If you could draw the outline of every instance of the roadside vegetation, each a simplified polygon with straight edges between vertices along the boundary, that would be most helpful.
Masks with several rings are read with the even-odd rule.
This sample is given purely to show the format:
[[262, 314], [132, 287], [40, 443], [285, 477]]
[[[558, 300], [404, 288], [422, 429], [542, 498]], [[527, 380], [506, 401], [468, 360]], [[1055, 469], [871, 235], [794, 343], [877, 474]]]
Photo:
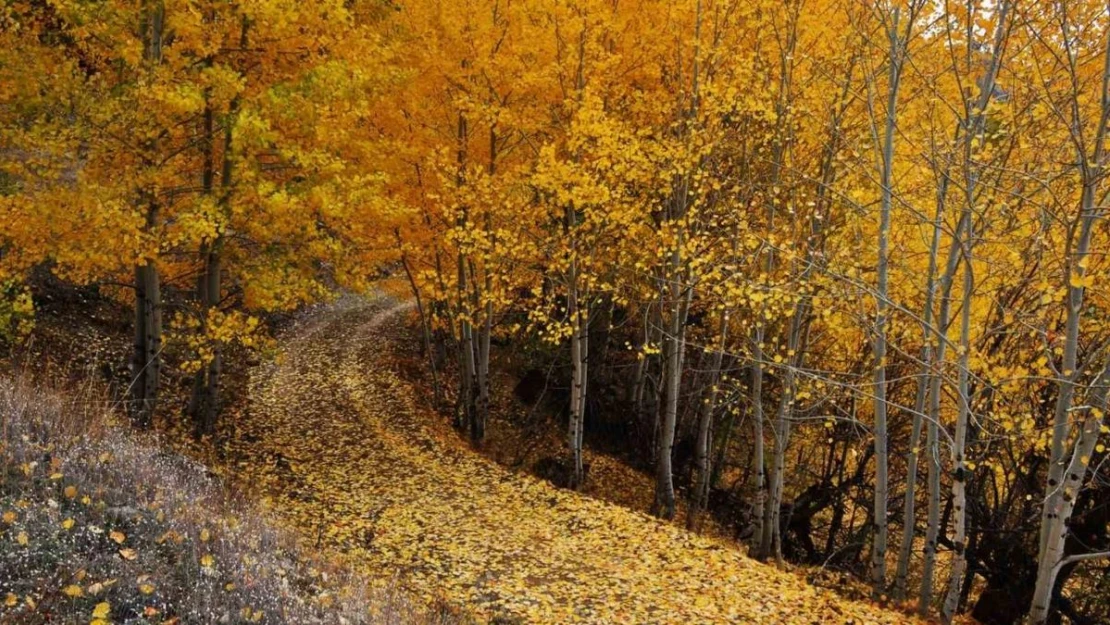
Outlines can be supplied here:
[[90, 388], [59, 390], [36, 387], [26, 377], [0, 376], [0, 557], [0, 623], [26, 625], [41, 623], [258, 623], [445, 624], [459, 622], [455, 617], [418, 608], [383, 583], [373, 584], [334, 558], [323, 557], [271, 523], [269, 516], [211, 474], [204, 466], [167, 450], [151, 436], [139, 436], [117, 423], [110, 399]]

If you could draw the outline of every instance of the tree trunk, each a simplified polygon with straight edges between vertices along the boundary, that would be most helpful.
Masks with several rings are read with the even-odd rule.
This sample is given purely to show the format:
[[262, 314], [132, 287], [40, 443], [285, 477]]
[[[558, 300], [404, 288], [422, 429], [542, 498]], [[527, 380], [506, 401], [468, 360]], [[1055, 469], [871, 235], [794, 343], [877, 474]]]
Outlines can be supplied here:
[[[156, 257], [146, 259], [135, 267], [135, 320], [133, 352], [131, 360], [131, 411], [133, 420], [141, 427], [151, 426], [156, 406], [160, 381], [162, 341], [162, 307], [160, 279]], [[148, 0], [143, 3], [142, 20], [140, 31], [143, 44], [143, 60], [151, 71], [161, 60], [162, 42], [164, 26], [164, 6], [158, 0]], [[146, 207], [145, 234], [155, 236], [159, 218], [160, 208], [156, 197], [149, 195], [143, 198]]]
[[476, 411], [475, 400], [476, 368], [472, 327], [467, 308], [467, 273], [464, 254], [460, 252], [457, 259], [458, 274], [459, 328], [460, 335], [459, 348], [460, 372], [460, 392], [456, 411], [457, 417], [457, 424], [462, 427], [470, 427], [473, 441], [477, 427], [475, 423]]
[[[1067, 286], [1066, 326], [1061, 367], [1057, 381], [1058, 391], [1053, 420], [1053, 431], [1050, 461], [1047, 478], [1046, 495], [1042, 510], [1042, 520], [1038, 561], [1039, 571], [1052, 565], [1046, 563], [1051, 535], [1057, 520], [1055, 515], [1060, 508], [1061, 490], [1065, 472], [1064, 445], [1072, 430], [1071, 414], [1075, 385], [1082, 372], [1078, 366], [1079, 332], [1085, 292], [1083, 284], [1094, 224], [1100, 211], [1096, 205], [1097, 184], [1098, 176], [1084, 173], [1085, 179], [1082, 194], [1078, 241], [1068, 260], [1064, 280]], [[1110, 42], [1107, 46], [1107, 75], [1110, 76]], [[1110, 115], [1110, 102], [1106, 102], [1107, 114], [1103, 118], [1103, 124]], [[1104, 94], [1108, 87], [1104, 80]]]
[[802, 351], [801, 340], [809, 310], [805, 296], [796, 307], [791, 323], [787, 340], [787, 366], [783, 376], [782, 389], [776, 419], [773, 470], [770, 487], [770, 499], [769, 503], [770, 525], [764, 528], [764, 532], [771, 531], [771, 553], [778, 562], [782, 562], [782, 531], [783, 523], [780, 517], [783, 499], [785, 482], [786, 454], [790, 437], [796, 389], [796, 372], [802, 363]]
[[488, 273], [485, 280], [485, 297], [486, 301], [483, 305], [483, 317], [482, 322], [478, 329], [478, 335], [475, 347], [476, 363], [475, 367], [477, 386], [474, 407], [474, 419], [472, 423], [472, 440], [477, 443], [484, 442], [489, 413], [490, 397], [490, 351], [492, 328], [492, 298], [491, 291], [492, 281]]
[[648, 349], [653, 343], [653, 319], [650, 310], [644, 310], [644, 326], [641, 345], [633, 380], [632, 401], [633, 413], [636, 417], [639, 424], [642, 413], [644, 397], [647, 384], [647, 373], [650, 360]]
[[[907, 596], [909, 562], [915, 536], [916, 515], [915, 510], [919, 452], [933, 357], [932, 332], [935, 278], [941, 233], [945, 191], [941, 191], [938, 201], [926, 278], [926, 296], [922, 318], [922, 347], [920, 351], [921, 368], [918, 380], [913, 410], [910, 446], [907, 456], [907, 481], [903, 514], [903, 532], [896, 572], [894, 596], [897, 601], [904, 601]], [[931, 437], [936, 438], [935, 426]]]
[[757, 319], [752, 343], [751, 390], [753, 434], [753, 456], [754, 502], [752, 514], [753, 524], [753, 543], [750, 556], [762, 560], [768, 556], [769, 542], [765, 545], [766, 487], [764, 428], [764, 411], [762, 395], [763, 373], [763, 347], [764, 329], [761, 322]]
[[434, 351], [431, 333], [428, 320], [428, 314], [423, 303], [423, 299], [417, 284], [406, 254], [403, 250], [401, 238], [399, 229], [394, 229], [400, 251], [402, 265], [414, 296], [418, 314], [420, 318], [422, 339], [422, 350], [428, 359], [433, 383], [434, 405], [437, 410], [442, 402], [442, 390], [440, 386], [436, 356]]
[[922, 580], [920, 592], [919, 611], [924, 615], [932, 603], [934, 588], [934, 574], [937, 549], [941, 527], [940, 505], [941, 495], [941, 471], [939, 440], [940, 409], [943, 378], [942, 371], [946, 358], [948, 343], [946, 335], [950, 317], [952, 281], [960, 259], [959, 249], [961, 233], [967, 225], [962, 218], [958, 223], [949, 251], [945, 271], [940, 280], [940, 305], [936, 324], [933, 329], [935, 343], [935, 358], [930, 381], [928, 407], [926, 419], [928, 471], [928, 514]]
[[[456, 257], [457, 279], [457, 304], [458, 308], [460, 389], [456, 410], [456, 427], [470, 427], [471, 440], [477, 441], [482, 426], [476, 422], [477, 377], [475, 355], [475, 345], [471, 318], [467, 262], [465, 251], [460, 247]], [[457, 119], [457, 169], [456, 185], [461, 188], [465, 183], [465, 169], [467, 156], [468, 126], [466, 116], [460, 112]], [[468, 211], [465, 206], [460, 209], [456, 223], [457, 228], [462, 229], [467, 227]]]
[[656, 490], [653, 510], [656, 515], [665, 519], [673, 519], [675, 512], [675, 498], [673, 480], [672, 456], [677, 420], [678, 398], [680, 389], [682, 354], [684, 343], [683, 295], [681, 285], [681, 258], [680, 249], [682, 238], [681, 233], [669, 257], [670, 277], [668, 287], [671, 307], [668, 330], [663, 338], [664, 342], [664, 397], [656, 463]]
[[[200, 433], [205, 434], [210, 434], [214, 432], [219, 409], [219, 400], [220, 378], [222, 367], [222, 344], [217, 340], [212, 347], [212, 357], [207, 367], [204, 396], [201, 406], [200, 417]], [[221, 300], [221, 283], [222, 263], [221, 259], [222, 239], [217, 239], [208, 255], [206, 274], [206, 303], [209, 310], [217, 311]]]
[[[765, 328], [764, 324], [766, 305], [762, 303], [758, 309], [752, 344], [754, 365], [756, 369], [752, 370], [755, 437], [754, 458], [756, 487], [754, 516], [755, 526], [754, 538], [756, 546], [752, 557], [763, 560], [771, 555], [775, 535], [774, 525], [777, 515], [768, 499], [770, 495], [765, 465], [765, 445], [763, 437], [765, 415], [762, 400], [762, 390]], [[797, 38], [797, 11], [791, 11], [786, 31], [786, 39], [779, 56], [780, 72], [778, 90], [775, 104], [776, 120], [771, 173], [772, 188], [778, 188], [782, 181], [783, 171], [787, 168], [788, 147], [791, 131], [792, 72]], [[764, 267], [765, 275], [770, 276], [774, 273], [776, 264], [775, 247], [770, 245], [765, 251], [767, 255]], [[767, 229], [770, 234], [774, 232], [776, 216], [776, 202], [774, 198], [767, 205]]]
[[873, 429], [876, 466], [873, 509], [874, 531], [871, 568], [872, 596], [877, 599], [885, 593], [886, 579], [888, 472], [888, 450], [886, 382], [886, 354], [887, 348], [886, 321], [888, 305], [888, 274], [890, 217], [892, 205], [892, 181], [896, 111], [903, 43], [899, 39], [898, 31], [900, 11], [895, 7], [892, 22], [888, 35], [890, 40], [889, 57], [889, 78], [882, 154], [880, 223], [878, 240], [877, 287], [877, 308], [873, 349], [874, 367], [874, 425]]
[[[664, 290], [660, 287], [658, 304], [653, 307], [647, 320], [648, 326], [645, 330], [645, 340], [649, 350], [645, 353], [643, 361], [644, 366], [642, 370], [643, 380], [637, 400], [637, 422], [646, 424], [648, 417], [644, 403], [650, 395], [651, 401], [651, 426], [650, 451], [653, 463], [656, 459], [658, 448], [659, 418], [663, 399], [662, 374], [662, 356], [663, 326]], [[660, 373], [658, 378], [653, 378], [652, 373], [653, 368], [658, 368]], [[652, 351], [660, 350], [660, 357], [656, 358]], [[661, 276], [657, 278], [662, 285], [663, 280]]]
[[[1069, 246], [1063, 279], [1067, 288], [1066, 325], [1062, 362], [1057, 381], [1058, 393], [1054, 414], [1051, 453], [1042, 515], [1036, 584], [1029, 617], [1030, 622], [1038, 624], [1047, 621], [1051, 608], [1050, 604], [1059, 571], [1067, 559], [1063, 558], [1066, 538], [1069, 532], [1068, 522], [1078, 493], [1086, 474], [1088, 462], [1098, 434], [1106, 399], [1107, 371], [1103, 372], [1093, 393], [1099, 413], [1087, 408], [1088, 413], [1066, 470], [1064, 464], [1064, 444], [1072, 430], [1071, 415], [1075, 385], [1084, 367], [1078, 364], [1078, 338], [1085, 293], [1085, 278], [1093, 228], [1097, 219], [1103, 216], [1099, 206], [1100, 184], [1105, 171], [1107, 134], [1110, 123], [1110, 34], [1105, 44], [1100, 95], [1100, 113], [1090, 155], [1081, 138], [1077, 140], [1078, 167], [1082, 180], [1080, 212], [1077, 227], [1069, 228]], [[1084, 120], [1079, 119], [1078, 107], [1074, 107], [1072, 124], [1080, 128]], [[1078, 98], [1080, 93], [1073, 93], [1071, 97]], [[1078, 239], [1073, 238], [1077, 229]]]
[[[207, 367], [203, 398], [198, 407], [198, 434], [213, 434], [220, 409], [219, 391], [222, 368], [222, 343], [214, 339], [212, 347], [212, 358]], [[213, 312], [218, 312], [222, 299], [222, 252], [226, 239], [222, 227], [209, 247], [205, 265], [205, 290], [202, 299], [205, 309], [205, 324]], [[232, 152], [233, 146], [233, 123], [238, 111], [238, 99], [233, 99], [229, 107], [228, 118], [224, 125], [223, 142], [223, 157], [220, 182], [221, 194], [218, 206], [225, 220], [230, 218], [234, 160]], [[247, 44], [247, 22], [243, 21], [239, 44], [245, 48]]]
[[[472, 430], [472, 439], [478, 443], [484, 441], [489, 414], [490, 400], [490, 351], [493, 316], [493, 280], [491, 270], [488, 264], [483, 267], [485, 292], [484, 296], [482, 324], [479, 328], [476, 349], [477, 361], [476, 365], [477, 395], [474, 412], [474, 420]], [[487, 171], [491, 180], [496, 173], [497, 149], [497, 139], [496, 128], [491, 126], [489, 133], [489, 159]], [[484, 222], [486, 236], [493, 242], [494, 233], [490, 213], [487, 207]]]
[[958, 390], [957, 395], [958, 406], [955, 436], [952, 452], [954, 470], [952, 496], [954, 516], [953, 561], [951, 566], [948, 591], [942, 609], [942, 618], [945, 623], [951, 623], [957, 610], [961, 585], [967, 564], [966, 509], [966, 493], [968, 474], [966, 451], [970, 410], [969, 383], [970, 313], [974, 282], [971, 264], [971, 231], [970, 206], [966, 208], [968, 228], [963, 243], [963, 265], [964, 277], [961, 304], [961, 326], [959, 344]]
[[690, 499], [690, 504], [687, 516], [687, 528], [696, 531], [700, 525], [700, 515], [707, 507], [713, 469], [711, 465], [712, 435], [712, 425], [718, 397], [721, 368], [728, 334], [729, 312], [727, 307], [722, 313], [718, 331], [719, 342], [711, 363], [708, 382], [709, 386], [703, 403], [700, 407], [696, 438], [695, 461], [697, 477]]
[[723, 433], [718, 437], [711, 438], [711, 443], [717, 446], [710, 467], [710, 478], [709, 489], [715, 488], [719, 485], [729, 446], [735, 421], [735, 417], [734, 410], [729, 406], [725, 412], [723, 427]]
[[[929, 337], [935, 285], [934, 280], [945, 205], [949, 184], [949, 169], [945, 166], [940, 179], [927, 279], [926, 303], [923, 318], [922, 372], [915, 399], [911, 448], [907, 460], [907, 490], [903, 519], [903, 542], [899, 558], [895, 592], [898, 599], [905, 599], [906, 593], [908, 564], [913, 542], [915, 492], [922, 414], [925, 408], [926, 388], [935, 389], [931, 394], [933, 402], [928, 415], [927, 453], [931, 461], [929, 465], [929, 504], [925, 562], [919, 606], [920, 613], [925, 614], [931, 601], [939, 517], [940, 479], [938, 429], [940, 390], [940, 370], [931, 373], [933, 367], [934, 347]], [[964, 145], [970, 148], [972, 136], [981, 132], [984, 119], [982, 114], [994, 93], [995, 82], [1008, 29], [1009, 2], [1002, 2], [987, 75], [981, 82], [971, 129], [964, 133]], [[956, 254], [963, 228], [971, 229], [970, 215], [964, 213], [958, 223], [944, 274], [941, 279], [943, 312], [936, 330], [936, 360], [943, 366], [951, 285], [958, 262]], [[972, 183], [968, 190], [968, 201], [972, 203], [975, 190]]]
[[572, 373], [568, 443], [571, 465], [570, 488], [577, 488], [581, 486], [584, 476], [582, 453], [586, 383], [586, 350], [588, 346], [588, 310], [584, 312], [579, 297], [577, 252], [572, 240], [575, 235], [576, 219], [575, 209], [569, 205], [565, 208], [567, 236], [572, 238], [569, 263], [567, 310], [571, 328], [571, 351]]
[[[205, 197], [211, 198], [214, 192], [215, 167], [214, 150], [214, 112], [211, 106], [209, 90], [205, 90], [205, 108], [203, 118], [200, 144], [202, 157], [202, 192]], [[205, 333], [208, 309], [207, 298], [207, 289], [208, 241], [203, 241], [200, 247], [199, 255], [200, 269], [196, 289], [196, 297], [199, 307], [198, 315], [201, 334]], [[187, 409], [187, 413], [194, 423], [194, 434], [199, 437], [202, 406], [205, 394], [206, 376], [206, 367], [202, 365], [194, 375], [194, 381]], [[207, 66], [211, 66], [211, 58], [205, 60]]]
[[[134, 345], [131, 366], [132, 379], [131, 392], [132, 418], [141, 427], [149, 427], [152, 423], [157, 403], [161, 369], [162, 335], [162, 311], [160, 279], [155, 260], [150, 259], [135, 268], [135, 288], [136, 292]], [[152, 204], [148, 209], [148, 225], [157, 219], [158, 207]]]
[[[1053, 510], [1053, 520], [1049, 528], [1045, 554], [1039, 563], [1033, 599], [1029, 614], [1029, 622], [1033, 625], [1039, 625], [1047, 621], [1051, 607], [1051, 601], [1059, 572], [1066, 560], [1065, 546], [1069, 531], [1069, 522], [1080, 490], [1086, 479], [1090, 459], [1095, 450], [1107, 408], [1107, 394], [1110, 387], [1110, 362], [1092, 386], [1085, 411], [1086, 415], [1078, 438], [1075, 442], [1065, 475], [1057, 508]], [[1084, 554], [1084, 557], [1110, 557], [1110, 554]]]
[[981, 82], [981, 92], [974, 103], [965, 103], [966, 128], [963, 139], [964, 192], [965, 199], [960, 221], [964, 224], [961, 247], [964, 266], [964, 279], [961, 303], [961, 321], [957, 400], [958, 404], [956, 429], [952, 452], [954, 469], [953, 482], [953, 509], [955, 514], [953, 546], [954, 554], [949, 579], [949, 589], [942, 608], [942, 620], [950, 624], [961, 606], [961, 589], [967, 570], [967, 481], [970, 476], [967, 466], [966, 452], [971, 405], [969, 382], [970, 316], [974, 286], [972, 255], [975, 234], [974, 227], [974, 213], [979, 175], [977, 167], [974, 163], [973, 143], [981, 135], [985, 121], [984, 112], [992, 96], [1002, 48], [1007, 30], [1008, 2], [1002, 2], [993, 44], [992, 56], [987, 75]]

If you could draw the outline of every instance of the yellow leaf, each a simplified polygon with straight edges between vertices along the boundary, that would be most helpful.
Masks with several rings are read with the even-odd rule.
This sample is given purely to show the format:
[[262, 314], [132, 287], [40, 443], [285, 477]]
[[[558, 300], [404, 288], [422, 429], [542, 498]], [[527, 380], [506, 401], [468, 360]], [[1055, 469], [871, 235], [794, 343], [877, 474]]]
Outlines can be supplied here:
[[93, 610], [92, 615], [94, 618], [103, 619], [107, 619], [110, 613], [110, 604], [107, 602], [101, 602], [96, 605]]
[[62, 590], [64, 594], [70, 597], [78, 597], [83, 596], [83, 592], [80, 586], [71, 584], [67, 586]]
[[121, 532], [112, 530], [109, 535], [112, 540], [118, 544], [122, 544], [126, 540], [126, 536]]
[[137, 553], [134, 549], [128, 548], [124, 548], [119, 550], [119, 555], [126, 560], [133, 560], [137, 557]]
[[1069, 280], [1070, 286], [1074, 288], [1083, 288], [1090, 287], [1093, 283], [1093, 275], [1081, 276], [1077, 273], [1072, 273]]

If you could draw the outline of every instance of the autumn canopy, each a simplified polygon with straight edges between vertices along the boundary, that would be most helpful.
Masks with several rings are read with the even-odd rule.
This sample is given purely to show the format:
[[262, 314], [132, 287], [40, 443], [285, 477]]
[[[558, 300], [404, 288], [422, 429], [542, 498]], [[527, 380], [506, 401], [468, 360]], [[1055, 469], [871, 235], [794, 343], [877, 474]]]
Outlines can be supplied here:
[[36, 273], [99, 289], [134, 309], [127, 406], [137, 425], [149, 425], [158, 411], [168, 353], [190, 379], [189, 426], [202, 438], [218, 428], [227, 349], [266, 351], [268, 317], [344, 293], [370, 293], [382, 275], [403, 279], [411, 293], [436, 400], [476, 446], [486, 438], [498, 385], [498, 352], [529, 353], [557, 389], [566, 487], [591, 481], [583, 451], [604, 427], [619, 427], [625, 452], [655, 475], [653, 514], [701, 529], [704, 523], [729, 524], [713, 511], [717, 494], [740, 502], [742, 538], [755, 558], [837, 567], [871, 584], [875, 598], [909, 602], [948, 621], [965, 610], [986, 623], [1045, 622], [1059, 613], [1078, 623], [1110, 613], [1104, 557], [1110, 554], [1110, 483], [1103, 416], [1110, 387], [1110, 231], [1110, 6], [1103, 0], [218, 0], [8, 0], [0, 10], [0, 339], [15, 344], [34, 325]]

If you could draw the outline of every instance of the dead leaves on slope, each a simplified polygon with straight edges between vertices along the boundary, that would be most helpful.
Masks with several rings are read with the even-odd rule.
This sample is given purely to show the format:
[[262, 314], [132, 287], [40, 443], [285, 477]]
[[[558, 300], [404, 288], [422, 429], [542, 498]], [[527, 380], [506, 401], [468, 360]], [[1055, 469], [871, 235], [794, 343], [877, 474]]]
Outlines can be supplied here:
[[386, 312], [357, 307], [324, 312], [325, 318], [288, 340], [281, 364], [267, 364], [251, 383], [251, 406], [235, 445], [241, 475], [264, 491], [276, 513], [298, 529], [304, 540], [330, 546], [356, 560], [369, 575], [400, 579], [414, 592], [433, 600], [442, 597], [485, 614], [513, 616], [537, 623], [603, 622], [632, 623], [752, 622], [757, 623], [904, 623], [905, 616], [845, 600], [808, 585], [795, 575], [753, 562], [732, 547], [627, 509], [556, 488], [538, 479], [513, 473], [476, 454], [424, 420], [434, 418], [416, 409], [412, 390], [392, 375], [384, 343], [394, 329]]

